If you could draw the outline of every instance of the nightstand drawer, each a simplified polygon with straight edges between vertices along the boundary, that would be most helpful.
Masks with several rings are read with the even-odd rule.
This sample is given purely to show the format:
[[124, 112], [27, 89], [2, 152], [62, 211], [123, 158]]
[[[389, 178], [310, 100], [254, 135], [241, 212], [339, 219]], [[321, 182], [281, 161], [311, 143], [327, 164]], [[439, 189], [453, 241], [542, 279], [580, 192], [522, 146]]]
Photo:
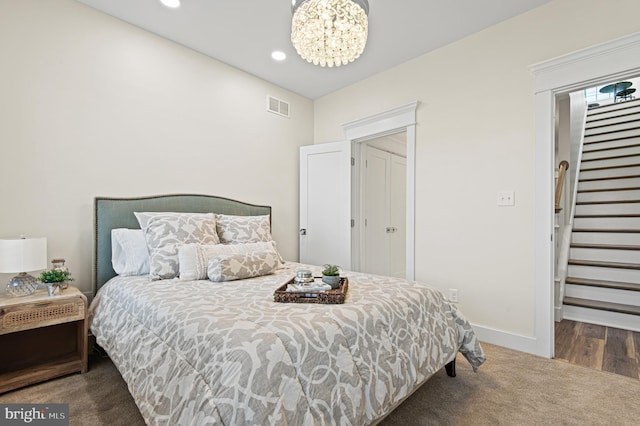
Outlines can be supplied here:
[[42, 302], [36, 302], [22, 305], [0, 308], [0, 335], [3, 334], [51, 325], [74, 321], [83, 320], [85, 317], [85, 305], [84, 300], [78, 297]]

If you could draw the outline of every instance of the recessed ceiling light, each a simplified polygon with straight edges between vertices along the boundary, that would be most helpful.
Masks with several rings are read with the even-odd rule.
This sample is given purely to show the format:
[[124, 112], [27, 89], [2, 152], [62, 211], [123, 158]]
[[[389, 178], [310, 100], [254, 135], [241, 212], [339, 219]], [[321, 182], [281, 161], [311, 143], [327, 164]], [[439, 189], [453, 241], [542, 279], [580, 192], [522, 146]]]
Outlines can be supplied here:
[[180, 6], [180, 0], [160, 0], [163, 5], [170, 8], [176, 8]]
[[280, 51], [273, 51], [271, 55], [272, 58], [277, 61], [282, 61], [286, 59], [286, 55], [284, 52]]

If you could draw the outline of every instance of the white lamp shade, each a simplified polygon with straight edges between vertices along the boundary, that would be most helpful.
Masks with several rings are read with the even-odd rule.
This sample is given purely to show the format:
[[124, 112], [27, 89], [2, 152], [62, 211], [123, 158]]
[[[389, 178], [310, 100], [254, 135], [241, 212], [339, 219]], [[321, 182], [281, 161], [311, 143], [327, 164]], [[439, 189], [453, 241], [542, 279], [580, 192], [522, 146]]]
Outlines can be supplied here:
[[47, 266], [47, 238], [19, 238], [17, 239], [0, 239], [0, 273], [17, 273], [44, 270]]

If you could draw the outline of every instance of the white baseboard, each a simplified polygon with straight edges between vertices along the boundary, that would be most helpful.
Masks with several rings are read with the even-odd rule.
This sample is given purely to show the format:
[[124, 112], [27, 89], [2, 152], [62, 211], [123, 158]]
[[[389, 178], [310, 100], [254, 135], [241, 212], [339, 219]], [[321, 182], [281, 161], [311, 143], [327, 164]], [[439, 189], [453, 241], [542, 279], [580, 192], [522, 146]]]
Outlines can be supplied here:
[[554, 316], [555, 322], [560, 322], [564, 319], [564, 315], [562, 306], [560, 307], [555, 306], [554, 309]]
[[540, 355], [537, 352], [537, 340], [535, 337], [525, 336], [474, 324], [471, 324], [474, 330], [476, 335], [480, 341], [511, 349], [536, 355]]

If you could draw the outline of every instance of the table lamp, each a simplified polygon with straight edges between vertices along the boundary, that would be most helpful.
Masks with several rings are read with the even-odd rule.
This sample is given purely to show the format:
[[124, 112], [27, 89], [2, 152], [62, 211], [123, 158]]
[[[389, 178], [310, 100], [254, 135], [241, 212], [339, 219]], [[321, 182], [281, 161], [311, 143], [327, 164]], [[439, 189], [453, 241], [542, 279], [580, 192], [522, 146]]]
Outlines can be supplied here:
[[18, 275], [12, 278], [7, 285], [7, 289], [10, 294], [14, 296], [25, 296], [34, 292], [38, 286], [37, 280], [26, 272], [42, 270], [46, 269], [47, 265], [47, 238], [23, 238], [13, 239], [0, 239], [0, 273], [18, 273]]

